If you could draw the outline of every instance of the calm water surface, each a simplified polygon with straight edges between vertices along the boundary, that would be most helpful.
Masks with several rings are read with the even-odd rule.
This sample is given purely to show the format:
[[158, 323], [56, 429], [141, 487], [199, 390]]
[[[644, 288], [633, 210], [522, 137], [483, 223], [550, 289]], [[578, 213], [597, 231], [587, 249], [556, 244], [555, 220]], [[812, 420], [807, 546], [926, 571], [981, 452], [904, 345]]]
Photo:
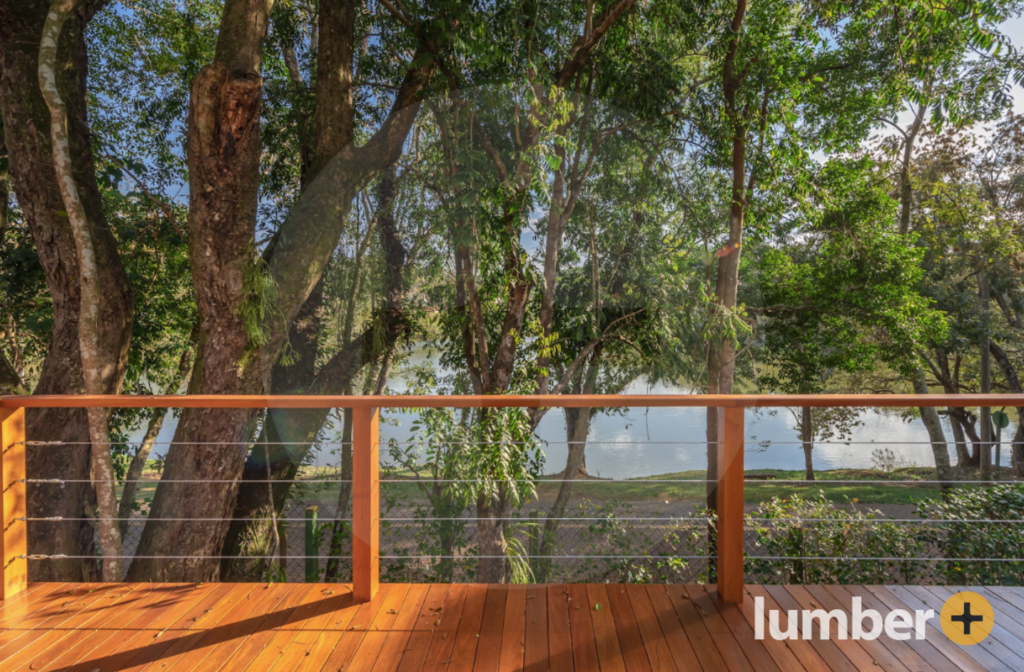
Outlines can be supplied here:
[[[615, 478], [628, 478], [706, 468], [706, 411], [702, 408], [633, 408], [601, 412], [593, 419], [586, 450], [587, 467], [591, 474]], [[888, 448], [903, 466], [933, 466], [934, 462], [926, 430], [919, 419], [905, 420], [899, 414], [867, 410], [861, 416], [862, 425], [853, 430], [850, 443], [818, 443], [814, 452], [815, 468], [822, 470], [842, 468], [870, 468], [875, 465], [872, 452]], [[804, 461], [793, 412], [785, 408], [748, 410], [746, 414], [746, 469], [803, 469]], [[564, 469], [566, 455], [565, 420], [560, 409], [551, 409], [540, 424], [536, 433], [543, 443], [547, 474]], [[410, 429], [415, 415], [389, 409], [381, 426], [382, 443], [392, 439], [407, 441], [413, 438]], [[649, 387], [642, 379], [626, 390], [625, 394], [686, 394], [689, 390], [660, 384]], [[173, 436], [176, 420], [168, 417], [154, 450], [154, 457], [164, 454]], [[388, 391], [397, 395], [408, 390], [406, 374], [400, 369], [392, 379]], [[1015, 434], [1013, 423], [1003, 433], [1002, 464], [1009, 466], [1009, 449], [1005, 444]], [[328, 446], [317, 463], [338, 463]], [[421, 365], [427, 357], [417, 352], [408, 362]], [[951, 462], [956, 463], [955, 448], [950, 443]], [[952, 441], [952, 432], [945, 421], [947, 441]]]

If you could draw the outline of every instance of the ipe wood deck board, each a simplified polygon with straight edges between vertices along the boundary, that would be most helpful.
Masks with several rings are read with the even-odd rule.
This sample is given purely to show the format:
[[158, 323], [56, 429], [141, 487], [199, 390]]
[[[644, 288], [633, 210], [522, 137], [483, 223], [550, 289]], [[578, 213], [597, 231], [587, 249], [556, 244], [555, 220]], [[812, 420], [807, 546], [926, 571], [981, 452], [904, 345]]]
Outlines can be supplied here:
[[586, 585], [384, 584], [371, 602], [357, 603], [348, 584], [32, 584], [27, 592], [0, 606], [0, 669], [65, 672], [173, 670], [322, 672], [328, 670], [379, 672], [546, 670], [590, 672], [648, 672], [747, 670], [755, 672], [855, 672], [1017, 671], [1024, 669], [1024, 591], [999, 587], [971, 588], [988, 598], [996, 613], [996, 629], [980, 646], [958, 646], [945, 637], [936, 619], [928, 623], [926, 640], [837, 640], [756, 640], [754, 598], [763, 597], [765, 611], [782, 611], [780, 626], [785, 629], [788, 609], [839, 609], [849, 614], [854, 595], [884, 616], [894, 610], [940, 609], [946, 598], [963, 588], [907, 586], [746, 586], [743, 605], [722, 602], [714, 585]]

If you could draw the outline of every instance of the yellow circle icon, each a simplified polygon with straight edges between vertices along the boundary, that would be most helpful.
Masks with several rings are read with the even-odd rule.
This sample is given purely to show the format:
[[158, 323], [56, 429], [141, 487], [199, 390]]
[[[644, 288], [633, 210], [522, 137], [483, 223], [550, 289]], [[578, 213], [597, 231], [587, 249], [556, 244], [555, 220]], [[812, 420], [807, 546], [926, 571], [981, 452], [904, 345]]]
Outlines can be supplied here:
[[986, 599], [977, 593], [964, 591], [954, 594], [945, 603], [941, 611], [940, 618], [942, 630], [950, 640], [959, 645], [971, 645], [979, 643], [988, 637], [994, 626], [994, 613], [991, 605]]

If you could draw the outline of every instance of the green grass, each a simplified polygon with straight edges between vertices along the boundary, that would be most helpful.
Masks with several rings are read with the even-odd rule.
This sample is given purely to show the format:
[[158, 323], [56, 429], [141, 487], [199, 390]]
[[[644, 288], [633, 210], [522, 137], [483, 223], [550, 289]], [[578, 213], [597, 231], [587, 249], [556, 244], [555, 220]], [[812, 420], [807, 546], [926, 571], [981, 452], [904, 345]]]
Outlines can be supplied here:
[[[754, 470], [746, 472], [745, 501], [750, 504], [756, 504], [774, 497], [786, 497], [795, 494], [815, 496], [820, 492], [829, 500], [837, 503], [882, 504], [913, 504], [921, 499], [938, 497], [940, 491], [936, 483], [909, 483], [875, 484], [870, 481], [934, 481], [934, 470], [913, 468], [885, 472], [870, 470], [836, 470], [815, 472], [816, 480], [812, 483], [803, 481], [803, 470]], [[621, 500], [637, 502], [648, 501], [699, 503], [705, 500], [706, 485], [702, 482], [690, 483], [675, 483], [669, 481], [688, 480], [702, 481], [705, 477], [705, 471], [693, 470], [615, 482], [599, 479], [580, 481], [574, 484], [574, 493], [596, 501]], [[539, 482], [538, 493], [543, 496], [557, 492], [558, 484]], [[844, 481], [869, 481], [868, 483], [848, 483]], [[770, 477], [763, 480], [751, 480], [753, 477]], [[799, 481], [789, 483], [777, 481]]]
[[[928, 468], [913, 467], [897, 469], [891, 472], [866, 469], [823, 470], [815, 473], [815, 483], [803, 481], [804, 472], [800, 470], [752, 470], [746, 472], [745, 499], [748, 504], [757, 504], [775, 497], [786, 497], [796, 494], [816, 497], [820, 491], [831, 502], [869, 505], [892, 504], [912, 505], [925, 498], [937, 498], [940, 492], [937, 484], [917, 481], [934, 481], [936, 472]], [[576, 481], [573, 487], [574, 498], [585, 498], [593, 501], [666, 502], [699, 503], [705, 501], [705, 471], [693, 470], [619, 481], [596, 478]], [[382, 483], [382, 496], [396, 498], [400, 501], [423, 499], [417, 485], [410, 483]], [[299, 496], [326, 501], [336, 501], [339, 488], [331, 483], [300, 485]], [[328, 480], [338, 476], [336, 468], [305, 467], [300, 470], [299, 479]], [[156, 471], [147, 469], [145, 477], [153, 479], [152, 483], [140, 484], [137, 491], [139, 499], [152, 499], [159, 476]], [[542, 479], [537, 483], [538, 496], [548, 500], [554, 498], [560, 486], [560, 482]], [[390, 477], [403, 478], [411, 476], [407, 471]], [[864, 483], [831, 483], [835, 481], [866, 481]], [[873, 481], [893, 481], [892, 485]], [[673, 481], [699, 481], [679, 484]], [[965, 480], [970, 477], [957, 476]]]

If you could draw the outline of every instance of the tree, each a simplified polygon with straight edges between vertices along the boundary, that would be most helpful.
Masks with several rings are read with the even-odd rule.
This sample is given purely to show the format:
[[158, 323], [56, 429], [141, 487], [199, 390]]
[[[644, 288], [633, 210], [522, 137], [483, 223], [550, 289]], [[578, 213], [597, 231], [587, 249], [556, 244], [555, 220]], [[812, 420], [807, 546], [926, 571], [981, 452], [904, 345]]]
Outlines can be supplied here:
[[[319, 12], [314, 157], [310, 167], [313, 181], [260, 256], [254, 246], [259, 183], [262, 48], [270, 17], [270, 5], [230, 0], [224, 4], [214, 61], [199, 71], [192, 86], [188, 126], [190, 254], [200, 327], [195, 365], [189, 387], [191, 393], [262, 394], [269, 388], [271, 372], [285, 350], [291, 328], [316, 285], [345, 228], [352, 199], [375, 176], [398, 159], [436, 65], [435, 60], [453, 22], [465, 18], [463, 5], [441, 5], [436, 16], [398, 18], [397, 38], [415, 46], [414, 57], [399, 69], [401, 80], [389, 110], [374, 133], [360, 147], [354, 144], [351, 55], [354, 43], [353, 0], [325, 3]], [[208, 482], [236, 482], [242, 474], [245, 454], [255, 428], [254, 413], [245, 409], [187, 409], [182, 415], [138, 550], [129, 572], [129, 579], [208, 580], [219, 573], [218, 555], [229, 526], [223, 522], [170, 521], [185, 500], [207, 512], [210, 518], [228, 520], [232, 515], [238, 488]], [[191, 560], [155, 561], [141, 556], [157, 556], [170, 547]], [[238, 447], [210, 451], [209, 445]]]
[[[50, 132], [54, 166], [61, 195], [74, 237], [80, 276], [81, 307], [79, 321], [79, 344], [86, 395], [102, 395], [105, 391], [105, 380], [111, 373], [102, 369], [108, 364], [101, 356], [100, 323], [105, 301], [100, 293], [101, 283], [91, 226], [75, 178], [68, 136], [68, 111], [57, 87], [55, 68], [60, 35], [70, 12], [75, 8], [76, 0], [53, 0], [43, 28], [39, 60], [39, 84], [51, 116]], [[117, 506], [113, 465], [107, 424], [108, 412], [101, 408], [88, 408], [88, 415], [93, 483], [96, 491], [98, 525], [101, 548], [104, 557], [103, 580], [116, 583], [122, 578], [121, 537], [117, 517]]]
[[[764, 361], [769, 367], [758, 381], [772, 391], [801, 394], [821, 393], [833, 374], [854, 374], [871, 370], [880, 365], [899, 371], [914, 371], [919, 344], [944, 337], [947, 329], [944, 318], [919, 291], [923, 273], [921, 267], [922, 251], [892, 232], [891, 223], [898, 204], [885, 193], [877, 165], [869, 159], [829, 161], [813, 178], [815, 186], [810, 201], [796, 205], [801, 214], [784, 240], [784, 245], [773, 244], [759, 251], [757, 280], [762, 306], [751, 311], [763, 314]], [[814, 435], [828, 433], [820, 418], [815, 422], [810, 408], [804, 408], [799, 423], [804, 444], [807, 480], [814, 480], [812, 457]], [[939, 481], [950, 479], [949, 455], [944, 451], [934, 454]], [[851, 418], [833, 414], [832, 420], [848, 427]]]
[[[34, 394], [81, 394], [84, 384], [79, 335], [81, 292], [75, 239], [57, 181], [50, 136], [50, 114], [40, 90], [38, 74], [39, 50], [48, 4], [15, 2], [0, 4], [0, 98], [11, 185], [45, 275], [53, 310], [53, 326]], [[96, 257], [97, 293], [105, 298], [99, 324], [97, 363], [104, 393], [117, 393], [126, 367], [133, 315], [132, 297], [114, 237], [106, 222], [102, 199], [98, 188], [86, 104], [86, 47], [84, 29], [104, 2], [85, 2], [72, 12], [57, 44], [56, 87], [67, 107], [70, 164], [86, 215]], [[29, 488], [28, 514], [34, 517], [63, 517], [76, 522], [30, 526], [28, 544], [34, 554], [92, 557], [93, 527], [87, 522], [97, 501], [89, 484], [90, 436], [85, 412], [73, 409], [47, 409], [28, 413], [27, 430], [34, 440], [57, 445], [27, 451], [28, 477], [69, 480], [63, 487], [39, 484]], [[95, 562], [77, 561], [31, 563], [32, 580], [79, 581], [96, 577]]]
[[[925, 254], [923, 261], [927, 292], [948, 316], [951, 327], [948, 337], [930, 342], [922, 357], [932, 378], [949, 394], [978, 389], [980, 374], [977, 350], [982, 332], [989, 336], [989, 349], [1001, 375], [995, 381], [996, 387], [1011, 391], [1019, 388], [1017, 355], [1021, 335], [1015, 310], [1021, 252], [1017, 231], [1016, 176], [1020, 159], [1019, 119], [1010, 114], [981, 138], [969, 130], [950, 129], [939, 134], [928, 133], [915, 161], [914, 185], [915, 202], [911, 221]], [[957, 444], [959, 461], [963, 467], [981, 467], [982, 420], [967, 408], [951, 407], [947, 411]], [[987, 316], [978, 298], [978, 275], [988, 275], [994, 286], [995, 301]]]

